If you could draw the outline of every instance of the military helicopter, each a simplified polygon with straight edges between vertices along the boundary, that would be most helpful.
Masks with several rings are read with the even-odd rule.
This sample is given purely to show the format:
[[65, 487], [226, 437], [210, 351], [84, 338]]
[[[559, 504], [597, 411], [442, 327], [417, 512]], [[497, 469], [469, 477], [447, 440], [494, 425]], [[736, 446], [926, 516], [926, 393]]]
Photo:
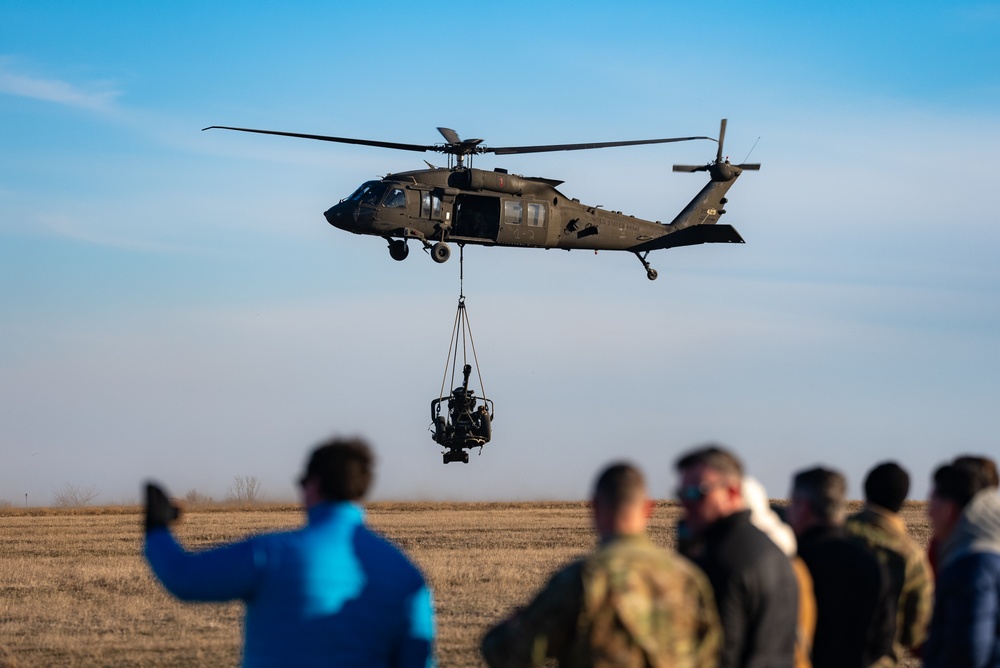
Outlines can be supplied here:
[[[591, 143], [487, 148], [481, 139], [461, 139], [453, 129], [439, 128], [444, 144], [421, 145], [214, 125], [203, 129], [221, 129], [422, 152], [434, 151], [448, 155], [448, 167], [442, 168], [425, 161], [429, 169], [396, 173], [363, 183], [354, 193], [325, 212], [325, 219], [333, 226], [352, 233], [379, 236], [387, 240], [391, 258], [401, 262], [409, 255], [408, 240], [420, 242], [435, 262], [444, 263], [451, 257], [450, 243], [495, 246], [627, 251], [636, 254], [651, 281], [658, 277], [646, 258], [652, 250], [707, 243], [745, 243], [734, 227], [717, 223], [725, 212], [726, 194], [744, 170], [759, 170], [760, 164], [731, 164], [722, 154], [727, 120], [722, 120], [718, 140], [703, 136]], [[583, 203], [556, 190], [562, 180], [514, 175], [501, 168], [488, 171], [471, 168], [471, 156], [488, 153], [503, 155], [592, 149], [698, 140], [718, 141], [716, 159], [702, 166], [674, 165], [674, 172], [707, 171], [711, 180], [670, 223], [653, 222]]]

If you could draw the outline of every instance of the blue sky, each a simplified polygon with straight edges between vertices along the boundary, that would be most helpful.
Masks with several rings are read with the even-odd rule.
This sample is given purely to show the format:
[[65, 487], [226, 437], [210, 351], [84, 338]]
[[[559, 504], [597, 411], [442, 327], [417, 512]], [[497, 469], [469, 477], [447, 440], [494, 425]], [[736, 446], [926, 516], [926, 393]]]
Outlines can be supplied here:
[[[153, 475], [179, 496], [191, 488], [221, 497], [234, 475], [255, 475], [269, 495], [289, 498], [308, 447], [331, 433], [364, 434], [380, 453], [378, 498], [463, 499], [583, 498], [598, 467], [621, 456], [643, 465], [658, 496], [670, 495], [675, 457], [690, 446], [714, 439], [733, 447], [775, 496], [783, 496], [792, 471], [821, 462], [846, 471], [855, 496], [867, 467], [890, 457], [909, 467], [919, 497], [935, 464], [960, 452], [999, 453], [1000, 220], [992, 208], [992, 160], [1000, 151], [1000, 2], [764, 3], [709, 7], [690, 3], [415, 3], [267, 5], [139, 2], [92, 5], [11, 1], [0, 6], [0, 428], [0, 500], [46, 504], [65, 482], [99, 491], [104, 502], [136, 498], [141, 480]], [[661, 278], [649, 283], [634, 256], [467, 247], [465, 292], [488, 394], [497, 402], [493, 442], [468, 465], [443, 465], [429, 434], [429, 401], [438, 393], [458, 291], [458, 262], [438, 266], [418, 251], [396, 264], [380, 239], [350, 235], [326, 225], [321, 213], [366, 179], [423, 166], [420, 154], [200, 129], [228, 125], [430, 144], [442, 125], [495, 146], [716, 134], [720, 118], [729, 118], [725, 153], [764, 164], [733, 186], [727, 218], [748, 244], [674, 249], [649, 256]], [[671, 174], [670, 164], [707, 162], [715, 145], [694, 142], [579, 153], [477, 158], [477, 166], [565, 180], [565, 194], [649, 219], [668, 220], [702, 187], [703, 174]]]

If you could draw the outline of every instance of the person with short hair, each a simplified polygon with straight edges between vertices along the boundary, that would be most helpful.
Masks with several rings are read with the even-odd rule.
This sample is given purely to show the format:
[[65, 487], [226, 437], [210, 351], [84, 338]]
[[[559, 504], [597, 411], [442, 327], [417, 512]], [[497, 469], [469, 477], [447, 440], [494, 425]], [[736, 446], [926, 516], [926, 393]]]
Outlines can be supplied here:
[[706, 574], [713, 588], [723, 630], [723, 643], [719, 664], [720, 668], [761, 668], [793, 665], [799, 626], [799, 587], [792, 563], [772, 539], [754, 525], [743, 494], [743, 466], [730, 451], [716, 445], [709, 445], [686, 453], [677, 460], [676, 467], [681, 477], [678, 495], [685, 512], [681, 530], [689, 533], [682, 542], [682, 553], [691, 558]]
[[814, 668], [866, 668], [891, 656], [894, 635], [895, 605], [890, 593], [888, 574], [874, 553], [844, 529], [846, 481], [840, 472], [818, 467], [794, 474], [786, 518], [796, 534], [799, 555], [806, 564], [812, 576], [817, 610], [817, 617], [812, 656]]
[[[1000, 485], [1000, 480], [996, 463], [990, 458], [980, 455], [958, 455], [950, 464], [970, 471], [972, 476], [976, 478], [975, 485], [979, 488], [990, 488], [996, 491]], [[927, 556], [936, 580], [939, 570], [939, 540], [933, 533], [927, 548]]]
[[528, 605], [485, 633], [480, 650], [489, 667], [542, 666], [548, 658], [556, 658], [562, 668], [579, 666], [641, 668], [649, 666], [683, 668], [714, 668], [720, 641], [720, 628], [710, 586], [702, 573], [684, 558], [654, 546], [645, 533], [653, 507], [641, 472], [629, 463], [618, 463], [605, 468], [596, 481], [591, 499], [593, 522], [601, 543], [595, 552], [557, 572]]
[[924, 643], [933, 605], [933, 575], [925, 553], [908, 535], [905, 522], [899, 514], [908, 494], [910, 482], [908, 473], [896, 462], [888, 461], [878, 464], [869, 471], [864, 482], [865, 506], [860, 512], [847, 519], [846, 526], [848, 532], [863, 540], [885, 566], [890, 579], [890, 594], [896, 602], [896, 628], [892, 657], [882, 665], [894, 666], [904, 657], [906, 650], [916, 651]]
[[146, 484], [145, 556], [157, 579], [176, 597], [186, 601], [245, 601], [243, 666], [288, 666], [425, 667], [433, 665], [434, 617], [431, 594], [421, 573], [398, 548], [366, 527], [361, 503], [373, 478], [374, 459], [368, 445], [360, 440], [332, 439], [313, 450], [300, 481], [308, 522], [302, 529], [260, 535], [202, 551], [190, 552], [178, 544], [168, 527], [179, 513], [159, 485]]
[[975, 465], [957, 460], [951, 464], [942, 465], [933, 473], [933, 486], [927, 510], [938, 547], [940, 568], [930, 629], [921, 653], [925, 668], [1000, 668], [1000, 499], [988, 475]]

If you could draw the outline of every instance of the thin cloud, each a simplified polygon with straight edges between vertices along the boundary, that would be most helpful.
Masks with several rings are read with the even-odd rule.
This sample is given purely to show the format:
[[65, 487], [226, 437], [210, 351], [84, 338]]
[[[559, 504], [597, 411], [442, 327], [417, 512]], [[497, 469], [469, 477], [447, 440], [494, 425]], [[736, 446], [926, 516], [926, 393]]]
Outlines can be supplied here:
[[130, 238], [109, 234], [97, 228], [88, 228], [85, 222], [60, 214], [38, 214], [36, 219], [41, 226], [55, 236], [72, 240], [86, 244], [116, 248], [131, 251], [162, 254], [189, 254], [204, 252], [196, 248], [174, 244]]
[[14, 71], [9, 60], [0, 58], [0, 93], [44, 101], [75, 108], [104, 113], [115, 111], [117, 107], [116, 102], [120, 92], [111, 88], [106, 84], [94, 84], [84, 87], [56, 79], [50, 79], [31, 76]]

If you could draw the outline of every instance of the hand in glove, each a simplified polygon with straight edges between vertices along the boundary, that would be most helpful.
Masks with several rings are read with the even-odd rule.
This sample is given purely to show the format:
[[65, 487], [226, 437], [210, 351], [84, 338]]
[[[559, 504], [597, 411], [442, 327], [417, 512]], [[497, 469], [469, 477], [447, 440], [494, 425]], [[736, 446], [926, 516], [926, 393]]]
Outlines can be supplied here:
[[178, 507], [171, 503], [163, 489], [153, 483], [146, 483], [145, 529], [147, 533], [156, 528], [164, 528], [179, 517], [180, 511]]

